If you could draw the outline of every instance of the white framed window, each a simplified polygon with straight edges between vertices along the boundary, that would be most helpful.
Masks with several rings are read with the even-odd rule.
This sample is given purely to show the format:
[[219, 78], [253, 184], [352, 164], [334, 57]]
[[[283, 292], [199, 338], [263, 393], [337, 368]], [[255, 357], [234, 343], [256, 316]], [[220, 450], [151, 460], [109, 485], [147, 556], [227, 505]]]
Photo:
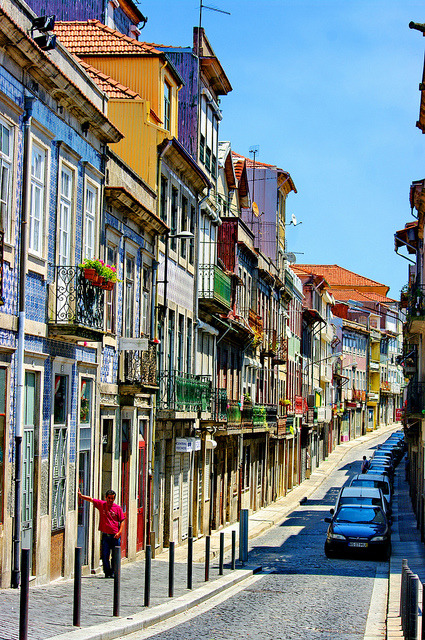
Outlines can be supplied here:
[[74, 181], [74, 172], [67, 166], [62, 163], [59, 179], [59, 218], [58, 241], [58, 265], [70, 266], [72, 263], [71, 249], [73, 205]]
[[43, 243], [45, 211], [46, 193], [47, 159], [46, 149], [33, 141], [32, 147], [31, 160], [31, 186], [30, 190], [31, 196], [29, 228], [29, 250], [38, 256], [41, 256], [43, 251]]
[[0, 119], [0, 209], [1, 227], [4, 233], [4, 238], [6, 242], [11, 242], [11, 205], [13, 154], [14, 137], [13, 128], [8, 124], [4, 120]]
[[84, 211], [84, 237], [83, 258], [93, 258], [95, 254], [96, 240], [96, 225], [99, 197], [99, 191], [98, 186], [88, 181], [87, 180], [85, 188]]
[[171, 87], [166, 80], [164, 83], [164, 103], [163, 107], [164, 111], [164, 115], [163, 119], [164, 123], [164, 129], [171, 131], [171, 103], [172, 91]]

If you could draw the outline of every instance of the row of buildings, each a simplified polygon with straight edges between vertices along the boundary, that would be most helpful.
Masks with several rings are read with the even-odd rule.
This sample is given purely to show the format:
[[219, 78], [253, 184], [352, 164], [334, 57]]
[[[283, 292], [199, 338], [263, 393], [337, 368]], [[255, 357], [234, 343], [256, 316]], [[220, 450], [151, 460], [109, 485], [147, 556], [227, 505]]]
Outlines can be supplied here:
[[[410, 188], [409, 200], [411, 217], [404, 227], [395, 232], [395, 252], [409, 261], [406, 282], [401, 292], [400, 304], [405, 313], [404, 334], [404, 350], [400, 363], [403, 367], [407, 383], [403, 414], [404, 431], [408, 446], [408, 463], [406, 471], [410, 486], [410, 492], [422, 540], [425, 541], [425, 506], [424, 485], [425, 463], [425, 347], [424, 341], [425, 325], [425, 305], [424, 301], [425, 285], [424, 217], [425, 209], [425, 179], [412, 181]], [[425, 100], [424, 89], [425, 65], [419, 87], [421, 92], [419, 116], [416, 126], [425, 134]], [[409, 27], [425, 34], [425, 25], [411, 22]]]
[[[0, 202], [1, 206], [0, 395], [0, 570], [2, 587], [19, 585], [19, 548], [31, 548], [31, 570], [39, 584], [72, 573], [73, 547], [82, 546], [84, 571], [97, 571], [100, 560], [96, 513], [77, 499], [77, 489], [99, 498], [112, 486], [127, 516], [122, 541], [122, 557], [134, 561], [149, 543], [154, 550], [167, 547], [170, 540], [182, 545], [190, 534], [201, 536], [239, 519], [240, 509], [257, 510], [301, 483], [338, 444], [400, 418], [404, 380], [402, 365], [402, 312], [386, 286], [335, 265], [297, 265], [286, 247], [287, 200], [297, 192], [289, 171], [242, 156], [220, 139], [221, 99], [233, 89], [202, 28], [194, 28], [192, 46], [186, 48], [151, 44], [138, 40], [146, 18], [131, 0], [29, 1], [5, 0], [0, 9]], [[56, 14], [56, 23], [45, 19], [47, 12]]]

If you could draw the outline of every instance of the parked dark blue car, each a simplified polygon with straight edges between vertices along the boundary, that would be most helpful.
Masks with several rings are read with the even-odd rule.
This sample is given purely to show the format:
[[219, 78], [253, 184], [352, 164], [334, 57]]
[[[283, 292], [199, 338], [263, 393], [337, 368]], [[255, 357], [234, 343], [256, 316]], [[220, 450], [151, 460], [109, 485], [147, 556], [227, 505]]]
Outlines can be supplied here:
[[378, 559], [387, 559], [391, 552], [391, 532], [387, 517], [382, 509], [376, 506], [344, 505], [336, 512], [332, 518], [325, 518], [325, 522], [330, 522], [324, 549], [327, 557], [346, 554], [361, 554]]

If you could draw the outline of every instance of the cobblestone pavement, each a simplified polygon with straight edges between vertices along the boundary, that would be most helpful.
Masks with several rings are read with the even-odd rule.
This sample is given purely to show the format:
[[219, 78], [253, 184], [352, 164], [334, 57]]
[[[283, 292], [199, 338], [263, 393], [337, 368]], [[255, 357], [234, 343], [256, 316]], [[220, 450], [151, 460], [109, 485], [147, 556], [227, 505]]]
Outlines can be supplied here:
[[[250, 543], [249, 560], [252, 565], [261, 564], [263, 573], [240, 591], [209, 611], [160, 633], [153, 627], [150, 635], [158, 640], [191, 640], [195, 638], [202, 640], [244, 640], [248, 639], [285, 640], [364, 640], [373, 595], [373, 610], [379, 621], [372, 637], [384, 639], [387, 598], [387, 590], [375, 590], [376, 576], [384, 576], [386, 586], [388, 581], [388, 562], [354, 558], [327, 559], [323, 549], [327, 526], [323, 520], [335, 502], [340, 486], [349, 482], [352, 476], [360, 471], [360, 461], [363, 453], [371, 453], [366, 444], [347, 453], [341, 466], [332, 471], [311, 496], [280, 523]], [[386, 439], [386, 434], [373, 442]], [[132, 638], [137, 639], [142, 635], [136, 633]]]
[[[183, 547], [176, 548], [175, 598], [168, 598], [168, 552], [159, 555], [152, 563], [151, 607], [144, 607], [144, 561], [123, 565], [120, 618], [112, 618], [113, 582], [97, 575], [83, 578], [81, 629], [72, 628], [72, 581], [63, 580], [49, 585], [30, 588], [29, 622], [28, 640], [42, 640], [60, 635], [62, 640], [93, 640], [119, 637], [173, 616], [231, 588], [236, 582], [247, 580], [252, 591], [236, 596], [245, 600], [243, 611], [252, 626], [245, 625], [244, 639], [254, 629], [260, 634], [260, 626], [266, 614], [265, 600], [273, 601], [270, 611], [270, 629], [274, 629], [274, 638], [314, 638], [362, 639], [377, 566], [385, 567], [385, 563], [327, 560], [323, 553], [326, 525], [321, 521], [333, 503], [337, 490], [360, 465], [359, 461], [369, 445], [386, 438], [395, 426], [382, 428], [355, 441], [338, 446], [308, 480], [272, 505], [250, 516], [249, 523], [250, 548], [249, 565], [242, 567], [239, 563], [235, 572], [226, 565], [223, 576], [218, 575], [217, 559], [220, 531], [211, 536], [212, 559], [209, 583], [204, 582], [204, 562], [205, 539], [194, 541], [194, 556], [193, 591], [186, 589], [187, 549]], [[15, 640], [18, 636], [19, 614], [19, 590], [0, 590], [0, 640]], [[228, 625], [214, 626], [207, 637], [192, 621], [185, 637], [231, 638]], [[350, 599], [350, 616], [340, 616], [341, 595], [351, 583], [357, 596]], [[230, 613], [217, 614], [216, 610], [209, 616], [225, 620], [238, 618], [236, 600], [230, 599]], [[250, 577], [258, 563], [269, 573], [254, 580]], [[232, 528], [238, 530], [238, 525], [224, 529], [226, 549], [230, 548]], [[299, 633], [301, 620], [297, 617], [301, 603], [304, 613], [303, 625], [307, 636]], [[279, 636], [284, 620], [286, 625], [284, 635]], [[332, 628], [341, 632], [327, 636]], [[308, 503], [299, 506], [300, 500], [306, 498]], [[342, 469], [335, 469], [344, 457]], [[274, 599], [269, 596], [275, 592], [280, 596]], [[266, 531], [260, 542], [258, 536]], [[262, 628], [261, 636], [267, 638]], [[363, 622], [356, 621], [360, 615]]]

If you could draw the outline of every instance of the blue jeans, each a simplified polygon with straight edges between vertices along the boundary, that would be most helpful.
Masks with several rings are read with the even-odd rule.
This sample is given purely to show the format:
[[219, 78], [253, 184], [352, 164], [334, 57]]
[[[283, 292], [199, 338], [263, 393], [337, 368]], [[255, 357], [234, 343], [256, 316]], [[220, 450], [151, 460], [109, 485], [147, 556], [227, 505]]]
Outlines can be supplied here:
[[114, 567], [111, 568], [110, 556], [114, 548], [120, 546], [120, 538], [115, 538], [113, 534], [102, 533], [101, 546], [101, 556], [103, 565], [103, 569], [106, 577], [113, 576], [114, 571]]

